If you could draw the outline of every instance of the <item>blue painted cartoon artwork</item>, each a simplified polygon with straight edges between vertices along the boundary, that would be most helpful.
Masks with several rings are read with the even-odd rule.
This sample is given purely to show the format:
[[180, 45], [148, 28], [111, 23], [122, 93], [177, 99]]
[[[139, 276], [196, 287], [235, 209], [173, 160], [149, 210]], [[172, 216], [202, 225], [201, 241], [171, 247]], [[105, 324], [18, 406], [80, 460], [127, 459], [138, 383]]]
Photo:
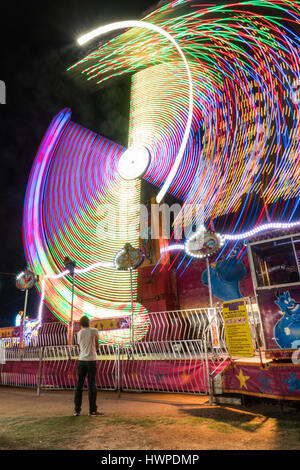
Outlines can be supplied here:
[[283, 349], [294, 349], [300, 346], [300, 304], [293, 299], [291, 297], [289, 292], [285, 292], [278, 296], [275, 302], [280, 308], [282, 314], [282, 318], [275, 324], [274, 329], [274, 338], [279, 347]]
[[[239, 282], [246, 277], [246, 268], [241, 261], [237, 260], [236, 255], [220, 262], [211, 264], [210, 269], [211, 286], [213, 295], [221, 300], [226, 301], [238, 299], [242, 297], [239, 287]], [[203, 284], [208, 285], [208, 274], [206, 269], [202, 275], [202, 280]]]

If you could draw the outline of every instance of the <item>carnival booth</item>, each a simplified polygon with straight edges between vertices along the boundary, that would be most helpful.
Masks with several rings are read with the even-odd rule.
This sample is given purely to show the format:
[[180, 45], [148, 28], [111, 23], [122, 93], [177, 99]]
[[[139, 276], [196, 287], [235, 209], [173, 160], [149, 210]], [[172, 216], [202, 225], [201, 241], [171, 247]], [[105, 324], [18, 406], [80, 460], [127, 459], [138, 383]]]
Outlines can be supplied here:
[[224, 392], [233, 391], [253, 395], [282, 399], [299, 400], [300, 396], [300, 314], [300, 304], [299, 233], [289, 232], [285, 229], [280, 232], [272, 232], [248, 241], [248, 256], [255, 297], [260, 319], [263, 344], [262, 353], [259, 357], [245, 360], [237, 359], [233, 368], [229, 367], [224, 375]]

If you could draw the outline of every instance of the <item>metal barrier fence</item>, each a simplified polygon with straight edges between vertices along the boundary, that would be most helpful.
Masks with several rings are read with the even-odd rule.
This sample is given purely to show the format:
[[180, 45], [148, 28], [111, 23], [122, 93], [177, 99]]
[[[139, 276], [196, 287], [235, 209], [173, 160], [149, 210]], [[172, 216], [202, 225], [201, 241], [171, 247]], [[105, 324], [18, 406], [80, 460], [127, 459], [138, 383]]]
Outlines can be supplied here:
[[[212, 343], [217, 341], [224, 342], [223, 319], [221, 308], [200, 308], [198, 309], [191, 309], [172, 311], [157, 312], [149, 314], [150, 322], [148, 331], [146, 336], [139, 344], [144, 343], [164, 341], [200, 340], [207, 329], [209, 324], [212, 323], [211, 334], [211, 338], [207, 341]], [[68, 337], [67, 326], [59, 322], [44, 323], [39, 330], [38, 335], [32, 337], [26, 347], [29, 348], [34, 348], [46, 346], [59, 346], [68, 344]], [[248, 298], [247, 303], [248, 311], [251, 315], [250, 320], [250, 325], [252, 336], [257, 344], [261, 346], [263, 342], [262, 337], [260, 319], [258, 313], [254, 309]], [[6, 348], [19, 350], [19, 338], [2, 338], [0, 341]], [[77, 344], [76, 334], [74, 334], [73, 340], [73, 344]]]
[[[216, 309], [212, 308], [200, 308], [198, 309], [180, 310], [172, 311], [154, 312], [149, 314], [149, 327], [146, 337], [141, 341], [145, 342], [185, 340], [200, 339], [211, 317], [215, 314]], [[39, 329], [37, 335], [33, 335], [27, 342], [27, 347], [36, 347], [60, 345], [64, 345], [68, 344], [68, 335], [67, 326], [59, 322], [44, 323]], [[19, 348], [19, 338], [10, 337], [1, 340], [4, 345], [8, 348]], [[74, 334], [73, 340], [73, 344], [76, 344], [76, 334]]]
[[[129, 348], [115, 347], [104, 344], [100, 345], [96, 382], [97, 387], [104, 390], [129, 391], [162, 391], [176, 393], [193, 393], [213, 395], [213, 379], [223, 370], [229, 359], [225, 340], [224, 323], [221, 310], [211, 308], [151, 313], [149, 331], [143, 341], [136, 343]], [[7, 385], [37, 388], [38, 395], [42, 389], [74, 389], [77, 381], [77, 365], [79, 354], [78, 344], [67, 346], [67, 331], [64, 325], [54, 323], [44, 325], [36, 346], [5, 348], [5, 364], [0, 365], [0, 385]], [[66, 344], [56, 344], [62, 339]]]
[[[150, 327], [146, 338], [142, 342], [136, 343], [129, 348], [115, 347], [104, 344], [100, 345], [96, 382], [97, 387], [104, 390], [129, 391], [163, 391], [175, 393], [190, 393], [209, 394], [211, 390], [211, 379], [224, 364], [228, 356], [224, 340], [223, 324], [219, 312], [214, 309], [197, 309], [180, 311], [150, 313]], [[49, 326], [44, 325], [42, 335], [39, 339], [39, 346], [23, 348], [5, 348], [6, 362], [1, 371], [1, 384], [37, 388], [38, 394], [43, 389], [74, 389], [77, 381], [77, 365], [79, 354], [79, 345], [49, 345], [50, 341], [57, 343], [58, 337], [53, 324]], [[61, 337], [64, 333], [61, 327], [58, 332]]]

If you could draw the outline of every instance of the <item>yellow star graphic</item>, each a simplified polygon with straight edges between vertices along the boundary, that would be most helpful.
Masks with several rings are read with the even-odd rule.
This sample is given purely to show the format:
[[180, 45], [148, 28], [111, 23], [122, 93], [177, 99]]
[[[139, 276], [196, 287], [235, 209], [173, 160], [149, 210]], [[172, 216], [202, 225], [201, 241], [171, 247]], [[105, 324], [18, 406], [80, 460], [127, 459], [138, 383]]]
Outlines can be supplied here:
[[188, 382], [190, 377], [190, 375], [185, 372], [182, 374], [181, 381], [183, 384], [184, 384]]
[[243, 371], [242, 373], [242, 369], [240, 369], [239, 375], [237, 375], [235, 376], [239, 379], [240, 383], [240, 388], [246, 387], [245, 388], [247, 389], [246, 381], [251, 377], [247, 376], [244, 376]]

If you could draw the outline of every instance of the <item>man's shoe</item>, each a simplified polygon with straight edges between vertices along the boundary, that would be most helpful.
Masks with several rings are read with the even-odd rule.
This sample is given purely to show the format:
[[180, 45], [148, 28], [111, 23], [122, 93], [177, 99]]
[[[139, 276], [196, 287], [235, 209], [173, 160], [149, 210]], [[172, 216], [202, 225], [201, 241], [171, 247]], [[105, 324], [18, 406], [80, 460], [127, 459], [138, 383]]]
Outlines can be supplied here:
[[73, 415], [74, 416], [80, 416], [80, 412], [76, 412], [76, 410]]
[[102, 416], [105, 414], [97, 411], [93, 411], [95, 412], [91, 412], [90, 411], [89, 416]]

